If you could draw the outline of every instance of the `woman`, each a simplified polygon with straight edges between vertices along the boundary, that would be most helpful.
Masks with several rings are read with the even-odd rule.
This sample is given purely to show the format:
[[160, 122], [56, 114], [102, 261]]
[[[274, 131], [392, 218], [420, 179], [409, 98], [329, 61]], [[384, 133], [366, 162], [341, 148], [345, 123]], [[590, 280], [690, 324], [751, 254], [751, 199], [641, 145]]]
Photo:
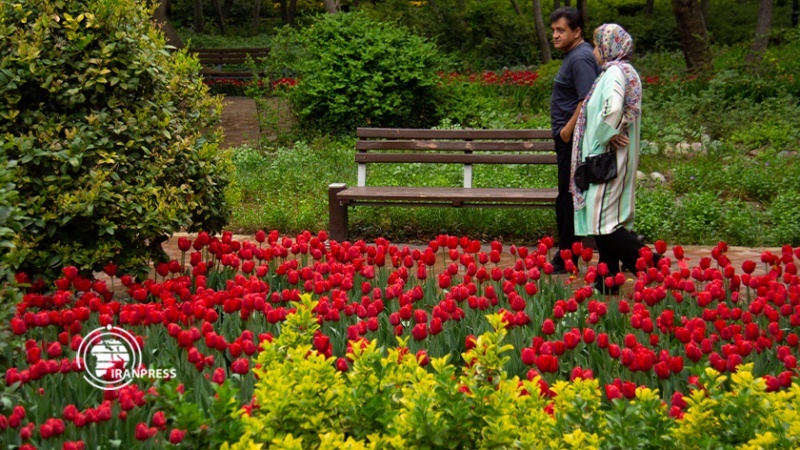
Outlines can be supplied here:
[[[575, 210], [575, 233], [579, 236], [595, 236], [600, 262], [608, 266], [608, 276], [614, 277], [620, 270], [620, 261], [629, 268], [634, 268], [639, 257], [639, 250], [644, 246], [631, 231], [633, 226], [636, 175], [640, 148], [641, 108], [641, 96], [642, 90], [640, 77], [629, 61], [633, 51], [633, 39], [623, 28], [616, 24], [603, 24], [594, 31], [594, 55], [603, 70], [585, 100], [579, 116], [573, 138], [571, 191]], [[617, 177], [603, 184], [591, 184], [586, 191], [582, 191], [574, 184], [575, 167], [586, 157], [603, 153], [608, 151], [616, 153]], [[618, 292], [618, 286], [605, 286], [603, 277], [598, 277], [595, 287], [603, 293]]]

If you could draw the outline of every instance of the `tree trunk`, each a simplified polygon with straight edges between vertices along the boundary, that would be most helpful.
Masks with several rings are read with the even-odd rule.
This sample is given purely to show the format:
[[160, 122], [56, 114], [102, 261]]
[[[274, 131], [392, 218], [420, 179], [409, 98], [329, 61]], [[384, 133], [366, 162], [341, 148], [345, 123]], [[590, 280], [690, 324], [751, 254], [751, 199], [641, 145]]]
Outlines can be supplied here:
[[560, 0], [554, 0], [553, 10], [555, 11], [556, 9], [560, 8], [561, 4]]
[[697, 0], [672, 0], [673, 8], [676, 18], [678, 31], [682, 49], [688, 69], [693, 72], [700, 72], [712, 69], [712, 56], [707, 32]]
[[510, 0], [512, 5], [515, 10], [518, 17], [521, 17], [522, 15], [522, 11], [517, 1], [518, 0]]
[[289, 5], [287, 18], [288, 22], [286, 22], [290, 25], [293, 25], [294, 23], [295, 18], [297, 14], [297, 0], [290, 0]]
[[[576, 0], [576, 8], [579, 10], [584, 22], [584, 24], [588, 24], [589, 21], [587, 4], [586, 0]], [[586, 35], [585, 30], [581, 30], [584, 31], [584, 35]]]
[[542, 63], [545, 64], [549, 62], [552, 58], [550, 44], [545, 26], [543, 21], [541, 4], [541, 0], [532, 0], [533, 11], [534, 15], [535, 26], [539, 43], [540, 50], [542, 54]]
[[800, 1], [798, 0], [793, 0], [792, 5], [792, 11], [791, 18], [792, 28], [794, 28], [798, 26], [798, 20], [800, 17]]
[[231, 17], [231, 12], [234, 5], [234, 4], [233, 0], [224, 0], [222, 14], [224, 19], [227, 19]]
[[205, 27], [203, 13], [202, 0], [193, 0], [194, 25], [194, 31], [197, 33], [202, 33], [205, 31], [204, 28]]
[[288, 24], [288, 0], [280, 0], [280, 8], [282, 23], [284, 24]]
[[340, 11], [340, 1], [338, 0], [323, 0], [324, 5], [327, 12], [333, 14], [334, 14]]
[[165, 36], [168, 45], [169, 45], [179, 49], [185, 48], [183, 43], [173, 26], [169, 23], [168, 16], [169, 0], [161, 0], [158, 6], [154, 12], [154, 20], [160, 27]]
[[708, 21], [710, 6], [710, 0], [701, 0], [700, 2], [700, 6], [701, 12], [704, 22], [705, 23], [709, 22]]
[[215, 15], [215, 19], [221, 34], [225, 35], [225, 29], [224, 20], [222, 12], [220, 5], [219, 0], [211, 0]]
[[754, 42], [749, 53], [745, 56], [745, 62], [749, 65], [760, 63], [767, 48], [769, 40], [769, 33], [771, 25], [771, 20], [773, 0], [760, 0], [759, 11]]
[[571, 6], [571, 0], [564, 0], [564, 6]]
[[654, 11], [654, 0], [646, 0], [646, 2], [644, 8], [644, 16], [649, 19], [652, 15]]
[[252, 25], [254, 34], [258, 33], [260, 17], [261, 0], [255, 0], [254, 4]]

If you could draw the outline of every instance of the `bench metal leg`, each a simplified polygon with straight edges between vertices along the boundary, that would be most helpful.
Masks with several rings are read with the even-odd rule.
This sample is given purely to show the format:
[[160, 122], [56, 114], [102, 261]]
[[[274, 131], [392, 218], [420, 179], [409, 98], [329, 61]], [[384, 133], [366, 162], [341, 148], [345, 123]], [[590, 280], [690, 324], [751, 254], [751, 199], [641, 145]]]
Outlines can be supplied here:
[[347, 206], [341, 204], [336, 195], [347, 187], [345, 183], [334, 183], [329, 185], [329, 228], [330, 238], [339, 242], [347, 241], [348, 235], [348, 211]]

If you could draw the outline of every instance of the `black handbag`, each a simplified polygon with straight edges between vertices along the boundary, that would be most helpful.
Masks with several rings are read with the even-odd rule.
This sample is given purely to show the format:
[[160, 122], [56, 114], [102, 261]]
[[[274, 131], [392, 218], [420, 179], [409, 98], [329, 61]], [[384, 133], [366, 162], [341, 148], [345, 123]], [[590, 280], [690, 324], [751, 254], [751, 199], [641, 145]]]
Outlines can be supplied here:
[[576, 168], [574, 177], [576, 185], [582, 191], [587, 191], [590, 184], [602, 184], [617, 177], [616, 151], [612, 151], [587, 157]]

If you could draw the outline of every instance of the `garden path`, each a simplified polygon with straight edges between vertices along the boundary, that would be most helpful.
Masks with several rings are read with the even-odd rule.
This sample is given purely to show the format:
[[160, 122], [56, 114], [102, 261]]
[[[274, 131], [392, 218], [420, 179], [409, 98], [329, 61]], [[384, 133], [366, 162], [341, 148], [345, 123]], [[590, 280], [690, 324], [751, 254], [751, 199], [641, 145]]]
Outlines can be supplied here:
[[223, 108], [221, 116], [220, 123], [224, 131], [224, 136], [220, 146], [222, 148], [226, 148], [237, 147], [247, 143], [257, 141], [259, 134], [259, 128], [255, 101], [249, 97], [231, 96], [226, 96], [223, 100]]
[[[760, 256], [765, 251], [769, 251], [780, 256], [782, 250], [778, 247], [762, 247], [756, 248], [729, 246], [726, 256], [730, 259], [738, 274], [742, 273], [741, 268], [744, 261], [751, 260], [757, 263], [754, 275], [760, 275], [766, 273], [765, 265], [760, 262]], [[711, 257], [711, 252], [714, 246], [682, 245], [684, 256], [689, 268], [696, 266], [702, 257]], [[177, 242], [180, 237], [187, 237], [194, 240], [196, 234], [176, 233], [163, 247], [171, 259], [180, 260], [181, 253], [177, 246]], [[514, 257], [510, 255], [508, 250], [510, 243], [504, 243], [504, 248], [498, 265], [502, 268], [514, 266]], [[255, 242], [254, 235], [235, 235], [231, 236], [234, 240]], [[401, 248], [406, 244], [410, 248], [423, 250], [427, 245], [398, 243], [391, 243]], [[444, 269], [444, 263], [440, 256], [437, 260], [436, 272], [441, 273]], [[671, 243], [666, 255], [673, 259], [673, 267], [677, 267], [672, 251]], [[481, 249], [487, 252], [491, 251], [487, 242]], [[597, 264], [597, 253], [595, 252], [591, 265]], [[559, 277], [566, 281], [570, 278], [566, 274]], [[630, 276], [627, 285], [632, 286]], [[713, 268], [717, 266], [712, 264]]]

